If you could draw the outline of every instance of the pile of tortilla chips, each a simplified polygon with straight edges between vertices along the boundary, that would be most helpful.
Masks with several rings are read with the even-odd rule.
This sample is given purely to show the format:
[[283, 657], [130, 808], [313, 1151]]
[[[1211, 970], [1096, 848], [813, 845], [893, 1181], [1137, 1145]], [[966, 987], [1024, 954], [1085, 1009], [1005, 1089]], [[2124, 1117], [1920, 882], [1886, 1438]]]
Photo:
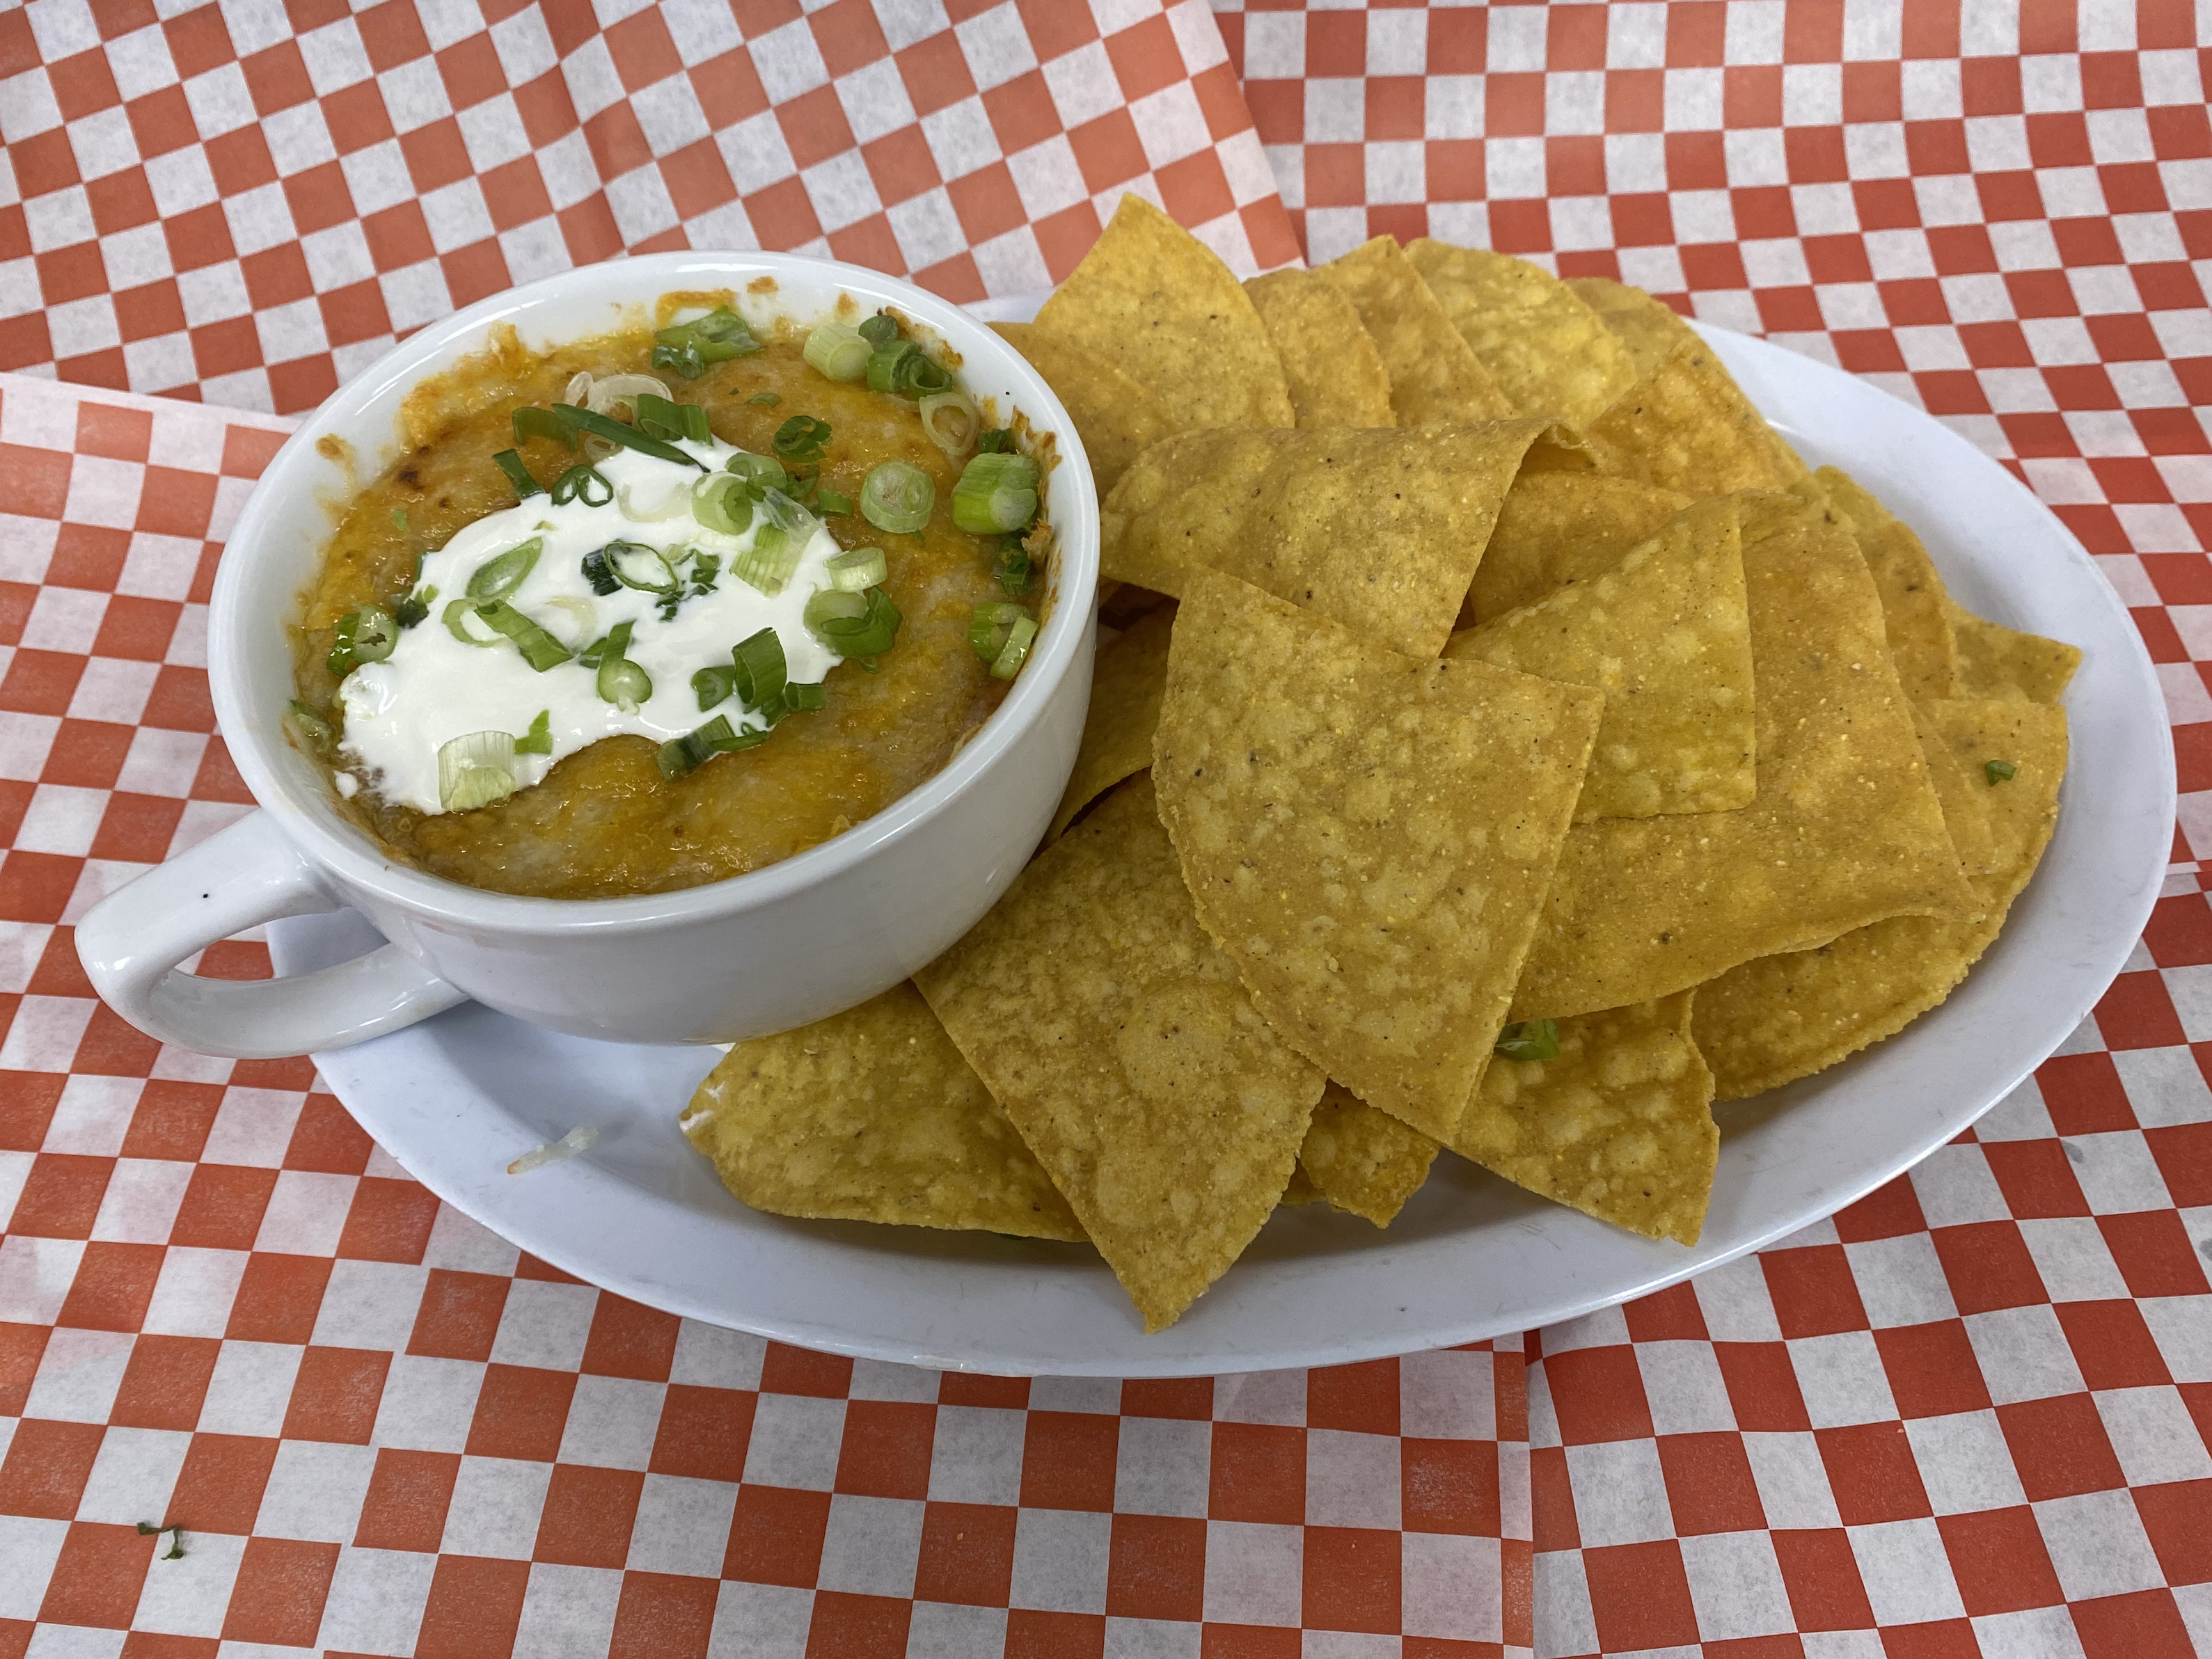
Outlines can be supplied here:
[[1224, 1273], [1279, 1205], [1316, 1201], [1388, 1226], [1445, 1149], [1533, 1193], [1656, 1239], [1698, 1240], [1720, 1140], [1711, 1107], [1826, 1068], [1940, 1003], [1993, 939], [2052, 833], [2068, 744], [2062, 693], [2079, 652], [1969, 615], [1951, 599], [1914, 532], [1846, 475], [1807, 471], [1697, 334], [1649, 295], [1481, 251], [1381, 238], [1325, 266], [1243, 283], [1159, 211], [1129, 196], [1095, 249], [1032, 323], [1003, 329], [1070, 409], [1103, 490], [1103, 642], [1081, 754], [1043, 847], [993, 912], [908, 986], [805, 1030], [739, 1045], [701, 1088], [684, 1127], [740, 1199], [763, 1210], [1091, 1242], [1157, 1331]]

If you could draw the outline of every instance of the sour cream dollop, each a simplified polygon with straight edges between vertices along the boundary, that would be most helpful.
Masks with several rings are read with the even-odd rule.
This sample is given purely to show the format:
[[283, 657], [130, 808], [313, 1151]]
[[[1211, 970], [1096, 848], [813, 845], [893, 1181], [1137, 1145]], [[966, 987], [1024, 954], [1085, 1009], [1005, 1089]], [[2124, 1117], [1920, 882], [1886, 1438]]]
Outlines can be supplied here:
[[[427, 619], [403, 631], [387, 659], [358, 666], [338, 689], [345, 722], [341, 750], [385, 801], [441, 813], [439, 749], [454, 738], [489, 730], [524, 737], [542, 712], [548, 717], [552, 752], [515, 757], [516, 787], [538, 783], [558, 759], [610, 736], [638, 735], [659, 744], [685, 735], [720, 713], [738, 731], [765, 724], [733, 698], [702, 713], [690, 680], [700, 668], [730, 665], [732, 647], [767, 627], [776, 630], [792, 683], [819, 683], [842, 659], [804, 626], [803, 611], [813, 593], [833, 586], [825, 565], [841, 549], [826, 528], [809, 517], [794, 533], [806, 538], [796, 570], [774, 597], [738, 578], [732, 568], [769, 521], [759, 508], [744, 534], [724, 535], [697, 522], [689, 506], [698, 470], [627, 449], [594, 465], [613, 487], [612, 500], [599, 507], [538, 495], [473, 523], [423, 560], [418, 586], [439, 590]], [[442, 621], [447, 605], [466, 595], [470, 577], [484, 563], [534, 538], [543, 544], [532, 569], [505, 600], [577, 653], [626, 620], [633, 625], [626, 657], [651, 677], [652, 694], [629, 711], [598, 696], [596, 673], [574, 659], [538, 672], [509, 641], [479, 647], [458, 640]], [[625, 586], [599, 595], [584, 573], [584, 557], [618, 540], [653, 548], [677, 568], [684, 596], [670, 618], [657, 594]], [[716, 471], [737, 449], [711, 440], [677, 445]], [[721, 561], [712, 591], [696, 592], [699, 553]], [[680, 563], [672, 556], [687, 548], [694, 556]]]

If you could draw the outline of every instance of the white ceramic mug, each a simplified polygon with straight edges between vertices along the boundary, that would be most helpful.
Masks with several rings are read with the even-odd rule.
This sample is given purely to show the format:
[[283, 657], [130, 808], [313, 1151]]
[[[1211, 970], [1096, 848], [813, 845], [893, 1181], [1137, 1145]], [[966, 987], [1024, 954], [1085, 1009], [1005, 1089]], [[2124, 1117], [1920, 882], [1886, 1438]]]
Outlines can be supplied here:
[[[82, 920], [76, 945], [96, 990], [148, 1035], [210, 1054], [266, 1058], [340, 1047], [412, 1024], [469, 997], [543, 1027], [597, 1038], [646, 1042], [724, 1042], [793, 1028], [851, 1006], [908, 975], [952, 943], [997, 900], [1036, 845], [1073, 766], [1089, 696], [1098, 555], [1097, 511], [1091, 471], [1072, 422], [1042, 378], [983, 324], [922, 289], [863, 269], [781, 254], [659, 253], [583, 268], [489, 299], [413, 336], [327, 401], [276, 455], [246, 507], [222, 556], [210, 605], [210, 677], [220, 730], [260, 810], [114, 893]], [[775, 281], [774, 309], [803, 321], [828, 313], [840, 295], [897, 309], [952, 347], [970, 393], [1018, 410], [1057, 442], [1047, 503], [1058, 540], [1049, 617], [1005, 702], [944, 770], [878, 815], [822, 845], [743, 877], [665, 894], [585, 902], [520, 896], [476, 890], [398, 864], [338, 812], [322, 774], [289, 743], [281, 725], [294, 691], [291, 622], [354, 480], [318, 447], [333, 434], [374, 474], [396, 457], [398, 410], [411, 388], [483, 345], [490, 325], [506, 320], [534, 348], [607, 332], [666, 291], [744, 289], [762, 276]], [[347, 906], [362, 912], [391, 943], [361, 959], [287, 981], [235, 982], [185, 975], [177, 966], [211, 943], [274, 919]]]

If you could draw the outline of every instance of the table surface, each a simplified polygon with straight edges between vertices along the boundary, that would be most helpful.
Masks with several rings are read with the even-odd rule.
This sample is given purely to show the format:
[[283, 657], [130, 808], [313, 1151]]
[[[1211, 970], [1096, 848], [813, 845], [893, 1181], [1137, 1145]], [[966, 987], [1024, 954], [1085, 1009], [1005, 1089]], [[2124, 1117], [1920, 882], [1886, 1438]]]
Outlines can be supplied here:
[[[1192, 1659], [1620, 1654], [2175, 1656], [2212, 1649], [2212, 922], [2193, 842], [2212, 843], [2212, 451], [2200, 413], [2212, 399], [2212, 138], [2203, 70], [2212, 35], [2187, 5], [1779, 0], [1468, 8], [1092, 0], [744, 0], [552, 5], [35, 3], [0, 15], [0, 1656], [279, 1655], [1188, 1656]], [[1778, 1247], [1632, 1305], [1495, 1345], [1331, 1370], [1160, 1382], [1009, 1382], [844, 1361], [671, 1318], [566, 1279], [441, 1206], [356, 1128], [305, 1061], [221, 1062], [152, 1044], [93, 1000], [70, 945], [75, 919], [137, 872], [251, 810], [213, 727], [204, 671], [205, 598], [228, 525], [289, 422], [413, 326], [512, 283], [623, 252], [694, 246], [797, 247], [885, 267], [962, 301], [1038, 290], [1070, 270], [1125, 189], [1158, 198], [1243, 271], [1425, 232], [1643, 284], [1694, 315], [1842, 364], [1939, 415], [2014, 470], [2075, 530], [2135, 613], [2166, 688], [2185, 791], [2166, 897], [2112, 993], [2033, 1080], [1907, 1176]], [[266, 973], [251, 939], [210, 949], [201, 972]], [[137, 1530], [137, 1522], [183, 1525], [183, 1558]]]

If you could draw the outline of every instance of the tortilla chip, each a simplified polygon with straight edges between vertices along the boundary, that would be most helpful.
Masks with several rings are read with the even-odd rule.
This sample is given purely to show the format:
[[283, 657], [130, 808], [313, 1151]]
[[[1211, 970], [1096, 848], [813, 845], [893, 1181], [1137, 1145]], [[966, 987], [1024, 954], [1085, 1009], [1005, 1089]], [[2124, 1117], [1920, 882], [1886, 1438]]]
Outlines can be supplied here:
[[681, 1122], [685, 1136], [711, 1161], [731, 1193], [754, 1209], [787, 1216], [871, 1221], [1079, 1241], [1086, 1236], [1051, 1181], [911, 984], [903, 982], [866, 1003], [799, 1030], [737, 1044], [702, 1084]]
[[1302, 1164], [1294, 1164], [1290, 1178], [1278, 1203], [1281, 1206], [1302, 1206], [1323, 1200], [1323, 1195], [1312, 1182]]
[[[1695, 1036], [1714, 1069], [1722, 1100], [1749, 1096], [1819, 1071], [1892, 1034], [1944, 1000], [1996, 938], [2012, 903], [2028, 882], [2055, 827], [2068, 744], [2064, 710], [2022, 701], [1959, 701], [1925, 706], [1969, 776], [1984, 791], [1992, 848], [1990, 872], [1971, 877], [1979, 907], [1970, 915], [1898, 917], [1856, 930], [1818, 950], [1769, 957], [1742, 964], [1698, 990], [1695, 1014]], [[1991, 759], [2008, 761], [2016, 769], [2010, 780], [1988, 784], [1983, 768]]]
[[1314, 274], [1339, 289], [1354, 306], [1386, 368], [1396, 423], [1403, 427], [1510, 417], [1515, 410], [1480, 360], [1455, 329], [1393, 237], [1374, 239], [1316, 270]]
[[1727, 496], [1684, 511], [1613, 568], [1453, 638], [1444, 656], [1472, 659], [1605, 692], [1603, 715], [1574, 817], [1578, 823], [1602, 818], [1726, 811], [1750, 805], [1756, 793], [1753, 671], [1740, 544], [1739, 498]]
[[[1525, 457], [1540, 444], [1557, 445], [1571, 465], [1573, 438], [1540, 422], [1494, 422], [1410, 430], [1236, 431], [1185, 434], [1142, 455], [1102, 509], [1102, 563], [1107, 575], [1180, 596], [1200, 568], [1220, 568], [1412, 655], [1433, 658], [1445, 644], [1504, 496]], [[1376, 559], [1346, 556], [1350, 549], [1377, 549]]]
[[1236, 966], [1200, 927], [1147, 779], [1121, 787], [1023, 871], [1006, 896], [960, 942], [916, 976], [916, 985], [1049, 1174], [1153, 1331], [1166, 1327], [1236, 1260], [1284, 1193], [1324, 1078], [1270, 1030], [1238, 981]]
[[1586, 429], [1603, 471], [1703, 499], [1745, 489], [1786, 489], [1808, 475], [1803, 464], [1745, 397], [1711, 349], [1700, 341], [1682, 344]]
[[1941, 719], [1952, 703], [1910, 703], [1918, 739], [1953, 845], [1969, 878], [1993, 871], [1994, 848], [1986, 794], [1986, 779], [1978, 772], [1972, 775], [1953, 750]]
[[1968, 612], [1947, 599], [1947, 606], [1958, 646], [1962, 694], [1968, 698], [2027, 701], [2047, 704], [2057, 704], [2082, 659], [2079, 648], [2062, 641], [2014, 630]]
[[1948, 911], [1971, 903], [1885, 643], [1878, 596], [1851, 538], [1830, 510], [1795, 501], [1768, 520], [1745, 516], [1742, 550], [1754, 670], [1758, 793], [1741, 812], [1601, 821], [1571, 830], [1513, 1008], [1513, 1019], [1566, 1016], [1673, 994], [1755, 957], [1811, 947], [1888, 915]]
[[1823, 466], [1814, 477], [1851, 527], [1882, 599], [1888, 647], [1907, 696], [1916, 701], [1953, 698], [1960, 695], [1959, 654], [1942, 583], [1917, 536], [1879, 501], [1839, 469]]
[[1700, 1235], [1717, 1162], [1718, 1133], [1711, 1114], [1715, 1081], [1690, 1036], [1692, 993], [1683, 992], [1666, 998], [1558, 1021], [1559, 1057], [1542, 1061], [1500, 1058], [1491, 1068], [1451, 1146], [1459, 1154], [1530, 1191], [1646, 1237], [1693, 1245]]
[[1150, 767], [1165, 679], [1174, 610], [1153, 611], [1116, 639], [1100, 647], [1096, 656], [1089, 706], [1078, 757], [1045, 840], [1055, 840], [1091, 801], [1121, 781]]
[[1281, 368], [1249, 295], [1222, 259], [1160, 210], [1133, 193], [1126, 193], [1097, 242], [1040, 309], [1036, 325], [1088, 346], [1155, 396], [1185, 428], [1289, 427], [1294, 419]]
[[1573, 442], [1558, 428], [1535, 422], [1498, 422], [1407, 431], [1331, 431], [1306, 434], [1279, 453], [1258, 483], [1243, 531], [1232, 546], [1208, 562], [1407, 655], [1432, 659], [1447, 641], [1504, 496], [1523, 459], [1542, 440]]
[[1601, 277], [1565, 278], [1565, 285], [1592, 308], [1627, 351], [1636, 380], [1642, 380], [1656, 370], [1669, 352], [1685, 341], [1698, 338], [1687, 322], [1666, 304], [1644, 290]]
[[1517, 413], [1583, 424], [1609, 408], [1638, 380], [1628, 351], [1589, 306], [1557, 277], [1529, 262], [1487, 250], [1463, 248], [1423, 237], [1408, 245], [1407, 257]]
[[1387, 1227], [1425, 1180], [1439, 1142], [1364, 1102], [1338, 1084], [1331, 1081], [1316, 1107], [1300, 1152], [1299, 1164], [1316, 1196], [1326, 1198], [1334, 1209], [1362, 1217], [1379, 1228]]
[[1152, 611], [1173, 606], [1174, 602], [1170, 597], [1130, 583], [1107, 580], [1101, 583], [1097, 619], [1101, 628], [1125, 631]]
[[1233, 428], [1184, 434], [1144, 451], [1101, 504], [1101, 568], [1105, 576], [1166, 594], [1177, 595], [1191, 568], [1219, 560], [1236, 539], [1263, 475], [1280, 451], [1302, 435], [1287, 427], [1278, 428]]
[[1524, 470], [1508, 493], [1462, 610], [1460, 626], [1471, 627], [1544, 598], [1559, 588], [1612, 569], [1632, 548], [1656, 532], [1674, 514], [1692, 504], [1690, 496], [1626, 479], [1601, 477], [1595, 474]]
[[1078, 340], [1030, 324], [998, 324], [992, 326], [1042, 375], [1066, 409], [1092, 468], [1097, 491], [1103, 499], [1140, 452], [1181, 429], [1182, 423], [1164, 403], [1107, 359]]
[[1341, 426], [1370, 428], [1394, 426], [1389, 373], [1358, 312], [1340, 289], [1310, 271], [1285, 270], [1246, 281], [1245, 284], [1282, 364], [1298, 428]]
[[1152, 769], [1161, 810], [1201, 921], [1235, 960], [1256, 1006], [1286, 1041], [1364, 1100], [1439, 1139], [1455, 1126], [1491, 1053], [1570, 817], [1603, 699], [1595, 694], [1473, 662], [1414, 661], [1229, 576], [1208, 571], [1192, 580], [1178, 616]]

